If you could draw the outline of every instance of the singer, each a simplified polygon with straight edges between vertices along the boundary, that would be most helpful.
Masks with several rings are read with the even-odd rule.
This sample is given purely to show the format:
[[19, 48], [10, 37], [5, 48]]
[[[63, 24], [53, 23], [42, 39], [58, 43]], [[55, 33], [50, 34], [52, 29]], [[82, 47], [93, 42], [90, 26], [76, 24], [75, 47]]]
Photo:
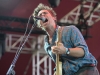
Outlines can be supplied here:
[[[59, 54], [60, 56], [60, 60], [62, 63], [62, 75], [99, 75], [99, 73], [97, 67], [97, 61], [95, 57], [90, 53], [87, 45], [81, 33], [78, 28], [73, 25], [61, 27], [58, 26], [56, 22], [57, 22], [57, 19], [55, 11], [50, 7], [45, 5], [41, 3], [35, 8], [35, 9], [33, 13], [33, 17], [38, 16], [42, 18], [44, 17], [44, 18], [48, 20], [46, 22], [42, 22], [44, 21], [42, 20], [37, 21], [37, 26], [43, 29], [47, 34], [45, 38], [45, 41], [44, 48], [47, 53], [56, 64], [56, 54]], [[60, 27], [61, 31], [61, 42], [58, 43], [58, 45], [55, 45], [58, 37], [57, 38], [57, 34]], [[54, 75], [56, 75], [56, 67], [54, 71]]]

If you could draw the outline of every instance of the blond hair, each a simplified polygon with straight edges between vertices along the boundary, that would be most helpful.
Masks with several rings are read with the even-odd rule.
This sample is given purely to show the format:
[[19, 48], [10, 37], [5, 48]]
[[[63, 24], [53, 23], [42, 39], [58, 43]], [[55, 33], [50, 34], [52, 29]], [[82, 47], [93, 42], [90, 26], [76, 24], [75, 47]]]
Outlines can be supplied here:
[[56, 16], [56, 14], [54, 10], [50, 7], [41, 3], [34, 9], [33, 16], [37, 16], [39, 12], [39, 11], [43, 10], [47, 10], [54, 16]]

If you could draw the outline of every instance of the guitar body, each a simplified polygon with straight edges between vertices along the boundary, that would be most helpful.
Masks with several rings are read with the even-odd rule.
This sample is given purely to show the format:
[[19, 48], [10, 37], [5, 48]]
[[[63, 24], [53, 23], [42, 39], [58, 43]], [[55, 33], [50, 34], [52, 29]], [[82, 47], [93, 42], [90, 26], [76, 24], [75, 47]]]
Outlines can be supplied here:
[[59, 61], [59, 54], [56, 54], [56, 75], [62, 75], [62, 63], [63, 62]]
[[[62, 62], [61, 62], [59, 57], [61, 56], [58, 54], [56, 54], [56, 75], [62, 75]], [[62, 28], [60, 27], [58, 28], [57, 37], [57, 41], [56, 45], [58, 46], [58, 43], [62, 42], [61, 41], [61, 36]]]

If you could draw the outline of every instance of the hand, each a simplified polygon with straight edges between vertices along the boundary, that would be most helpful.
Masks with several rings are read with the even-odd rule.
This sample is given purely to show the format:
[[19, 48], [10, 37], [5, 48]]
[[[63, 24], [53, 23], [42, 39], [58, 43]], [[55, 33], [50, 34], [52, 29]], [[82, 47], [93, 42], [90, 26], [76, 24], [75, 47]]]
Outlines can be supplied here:
[[51, 48], [53, 53], [56, 54], [65, 54], [66, 50], [66, 49], [62, 43], [58, 43], [58, 46], [52, 46]]

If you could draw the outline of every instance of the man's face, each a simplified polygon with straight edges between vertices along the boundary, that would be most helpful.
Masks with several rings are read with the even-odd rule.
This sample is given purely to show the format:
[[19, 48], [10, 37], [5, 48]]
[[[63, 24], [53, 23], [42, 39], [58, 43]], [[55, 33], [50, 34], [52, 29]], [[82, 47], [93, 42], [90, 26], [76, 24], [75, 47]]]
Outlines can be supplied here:
[[41, 27], [45, 28], [46, 30], [47, 27], [55, 25], [55, 23], [56, 17], [52, 16], [50, 12], [47, 10], [41, 10], [38, 14], [39, 17], [43, 17], [47, 19], [48, 21], [44, 23], [41, 21], [40, 20]]

